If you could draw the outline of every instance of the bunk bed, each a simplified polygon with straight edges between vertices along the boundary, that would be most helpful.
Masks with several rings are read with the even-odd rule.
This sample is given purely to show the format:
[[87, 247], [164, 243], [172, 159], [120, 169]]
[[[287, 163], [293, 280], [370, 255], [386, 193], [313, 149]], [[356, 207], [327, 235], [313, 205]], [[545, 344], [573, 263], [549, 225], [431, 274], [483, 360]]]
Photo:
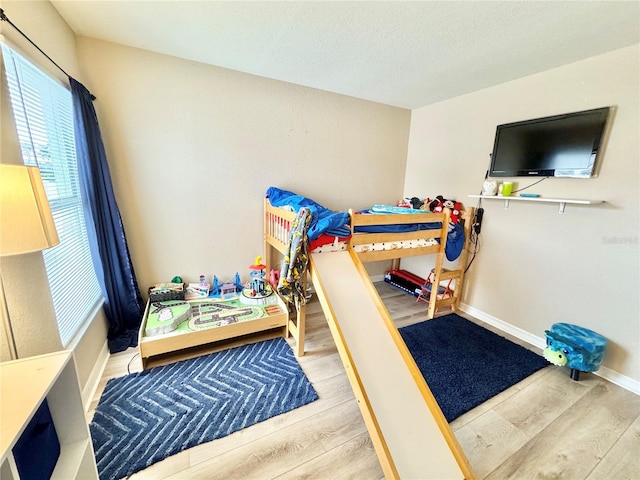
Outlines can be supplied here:
[[[386, 478], [459, 479], [472, 479], [474, 475], [466, 457], [370, 279], [363, 262], [390, 260], [419, 255], [436, 255], [433, 284], [437, 286], [443, 277], [455, 278], [458, 282], [456, 289], [461, 290], [465, 260], [461, 259], [459, 273], [444, 272], [443, 265], [449, 232], [449, 212], [435, 213], [387, 214], [349, 212], [330, 227], [331, 234], [315, 232], [308, 244], [308, 268], [303, 272], [302, 283], [306, 285], [307, 273], [313, 284], [381, 466]], [[290, 208], [284, 204], [272, 205], [269, 196], [264, 203], [265, 225], [265, 264], [277, 269], [276, 252], [285, 257], [290, 251], [289, 236], [297, 220], [300, 209]], [[305, 305], [301, 301], [294, 309], [287, 325], [288, 332], [295, 338], [297, 356], [304, 355]], [[428, 317], [433, 317], [439, 301], [438, 297], [429, 300]], [[469, 231], [469, 225], [464, 229], [463, 250], [464, 255]], [[455, 308], [459, 294], [447, 303]], [[340, 223], [344, 217], [348, 222], [346, 231]], [[330, 236], [340, 230], [344, 236]], [[466, 215], [467, 220], [473, 214], [470, 210]]]
[[[378, 207], [363, 211], [332, 212], [310, 199], [271, 186], [264, 201], [264, 260], [269, 269], [278, 269], [281, 256], [287, 255], [291, 227], [300, 208], [310, 208], [320, 212], [321, 221], [312, 225], [308, 251], [315, 254], [352, 250], [363, 263], [388, 260], [392, 261], [392, 270], [398, 270], [401, 258], [413, 256], [435, 255], [435, 265], [428, 279], [434, 285], [447, 284], [448, 296], [420, 294], [419, 298], [427, 303], [427, 318], [432, 319], [438, 309], [448, 307], [454, 311], [458, 309], [464, 282], [464, 270], [467, 262], [468, 246], [474, 209], [468, 208], [461, 212], [459, 227], [450, 235], [450, 219], [448, 210], [438, 213], [405, 209], [387, 209], [391, 212], [405, 210], [412, 213], [375, 213], [386, 209]], [[306, 306], [302, 303], [292, 307], [294, 311], [287, 325], [287, 334], [295, 339], [297, 356], [304, 355], [304, 342]], [[454, 269], [443, 268], [445, 258], [456, 259], [458, 267]], [[452, 245], [456, 245], [452, 250], [455, 258], [451, 258], [447, 251]], [[272, 199], [276, 200], [277, 206], [272, 205]], [[303, 282], [307, 282], [306, 271]]]

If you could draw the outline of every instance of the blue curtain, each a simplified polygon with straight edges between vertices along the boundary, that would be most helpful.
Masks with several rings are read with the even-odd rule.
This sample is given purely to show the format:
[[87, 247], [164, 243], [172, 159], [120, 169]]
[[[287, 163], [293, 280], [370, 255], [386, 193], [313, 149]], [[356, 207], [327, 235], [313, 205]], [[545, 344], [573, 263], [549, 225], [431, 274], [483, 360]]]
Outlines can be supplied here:
[[108, 165], [91, 93], [80, 83], [69, 77], [73, 99], [77, 157], [81, 192], [83, 199], [88, 237], [95, 269], [105, 298], [104, 310], [109, 324], [108, 341], [110, 352], [115, 353], [137, 345], [137, 336], [143, 313], [143, 303], [137, 283], [127, 244], [120, 213], [115, 199]]

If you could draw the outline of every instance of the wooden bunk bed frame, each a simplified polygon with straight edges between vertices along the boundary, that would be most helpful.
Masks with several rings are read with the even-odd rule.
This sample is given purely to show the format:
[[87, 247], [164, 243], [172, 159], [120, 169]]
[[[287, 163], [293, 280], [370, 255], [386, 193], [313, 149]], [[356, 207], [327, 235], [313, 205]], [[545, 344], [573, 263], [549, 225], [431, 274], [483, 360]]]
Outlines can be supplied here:
[[[356, 214], [350, 211], [352, 233], [345, 252], [310, 254], [309, 271], [320, 302], [385, 476], [389, 480], [408, 477], [473, 479], [474, 475], [468, 461], [367, 273], [363, 262], [393, 260], [395, 269], [401, 257], [436, 254], [433, 285], [455, 278], [457, 282], [453, 297], [440, 299], [435, 294], [429, 298], [428, 317], [432, 319], [438, 306], [457, 307], [460, 300], [473, 208], [463, 213], [465, 241], [457, 270], [445, 271], [443, 267], [450, 212], [417, 214]], [[296, 214], [283, 208], [273, 207], [267, 199], [265, 203], [265, 264], [271, 268], [275, 268], [273, 250], [285, 255], [290, 226]], [[359, 233], [354, 230], [359, 226], [423, 223], [440, 222], [440, 229], [400, 233]], [[305, 306], [301, 305], [290, 317], [286, 330], [295, 338], [298, 357], [304, 353]], [[402, 241], [417, 239], [441, 239], [427, 246], [374, 251], [359, 247], [373, 243]], [[339, 285], [352, 284], [357, 298], [367, 297], [367, 301], [357, 304], [363, 310], [354, 316], [350, 297]], [[337, 270], [346, 278], [337, 280], [327, 273]], [[379, 320], [368, 324], [373, 317]], [[372, 358], [370, 349], [377, 353]]]
[[[468, 251], [472, 220], [474, 215], [474, 208], [468, 208], [461, 213], [460, 218], [463, 222], [464, 244], [458, 260], [458, 268], [454, 270], [444, 269], [445, 249], [448, 233], [448, 226], [450, 218], [449, 210], [445, 209], [443, 213], [408, 214], [356, 214], [350, 209], [351, 227], [352, 235], [350, 241], [351, 249], [359, 245], [386, 242], [395, 242], [420, 238], [439, 238], [440, 242], [436, 245], [422, 247], [404, 248], [380, 251], [355, 252], [363, 263], [385, 260], [393, 260], [392, 269], [399, 268], [400, 258], [436, 254], [436, 261], [433, 271], [433, 285], [439, 285], [443, 282], [455, 279], [456, 283], [451, 295], [445, 298], [441, 298], [437, 295], [430, 295], [428, 301], [427, 318], [432, 319], [439, 308], [449, 306], [454, 311], [458, 309], [461, 297]], [[442, 230], [423, 230], [399, 233], [359, 233], [354, 230], [359, 226], [411, 224], [440, 222], [443, 226]]]
[[[446, 208], [443, 213], [405, 214], [358, 214], [349, 209], [351, 235], [347, 247], [355, 252], [362, 263], [377, 261], [392, 260], [392, 269], [398, 269], [401, 258], [413, 256], [436, 255], [432, 278], [434, 286], [453, 279], [456, 283], [450, 295], [443, 298], [438, 295], [430, 295], [427, 300], [427, 318], [432, 319], [439, 308], [450, 307], [452, 311], [458, 310], [463, 290], [465, 269], [467, 263], [469, 242], [475, 208], [470, 207], [461, 212], [460, 218], [463, 222], [464, 242], [462, 251], [457, 261], [459, 266], [453, 270], [444, 268], [445, 248], [448, 234], [449, 212]], [[264, 262], [268, 269], [279, 269], [279, 262], [275, 259], [274, 250], [283, 256], [288, 248], [288, 238], [291, 224], [297, 214], [285, 208], [271, 206], [269, 199], [265, 199], [264, 208], [265, 221], [264, 226]], [[304, 304], [297, 309], [294, 308], [287, 324], [287, 336], [292, 336], [296, 343], [296, 356], [304, 356], [304, 343], [306, 308]], [[408, 232], [380, 233], [355, 232], [356, 228], [361, 226], [427, 223], [432, 222], [442, 223], [443, 229], [421, 230]], [[360, 246], [384, 242], [391, 243], [421, 239], [437, 239], [441, 242], [429, 246], [383, 250], [357, 251]]]

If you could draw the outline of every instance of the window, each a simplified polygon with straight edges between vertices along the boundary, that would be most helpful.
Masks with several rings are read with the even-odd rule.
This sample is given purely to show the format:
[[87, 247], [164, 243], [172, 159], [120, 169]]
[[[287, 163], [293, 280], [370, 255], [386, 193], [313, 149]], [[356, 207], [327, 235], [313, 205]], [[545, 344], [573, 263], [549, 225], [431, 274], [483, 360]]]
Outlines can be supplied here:
[[46, 269], [62, 343], [66, 347], [102, 297], [93, 266], [87, 236], [79, 184], [74, 138], [72, 99], [70, 90], [43, 72], [6, 45], [2, 44], [3, 57], [15, 122], [24, 163], [39, 167], [60, 240], [60, 245], [43, 252]]

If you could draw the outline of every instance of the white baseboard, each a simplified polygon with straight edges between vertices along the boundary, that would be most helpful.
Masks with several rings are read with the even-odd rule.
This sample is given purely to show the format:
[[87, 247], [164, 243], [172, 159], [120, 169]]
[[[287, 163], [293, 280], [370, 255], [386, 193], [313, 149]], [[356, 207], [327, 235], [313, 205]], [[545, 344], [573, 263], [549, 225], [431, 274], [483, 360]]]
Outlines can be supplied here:
[[[498, 329], [535, 347], [542, 349], [546, 348], [546, 339], [535, 335], [528, 332], [464, 303], [460, 303], [460, 310]], [[636, 380], [621, 374], [602, 365], [595, 374], [635, 394], [640, 395], [640, 382]]]
[[82, 399], [85, 412], [89, 410], [91, 402], [96, 392], [110, 356], [107, 340], [105, 341], [83, 390], [82, 393]]
[[513, 336], [537, 348], [544, 349], [546, 346], [546, 339], [530, 333], [518, 327], [512, 325], [484, 312], [464, 303], [460, 303], [460, 309], [466, 313], [498, 329], [503, 332]]
[[593, 372], [597, 375], [637, 395], [640, 395], [640, 382], [619, 373], [604, 366], [601, 366], [597, 372]]

